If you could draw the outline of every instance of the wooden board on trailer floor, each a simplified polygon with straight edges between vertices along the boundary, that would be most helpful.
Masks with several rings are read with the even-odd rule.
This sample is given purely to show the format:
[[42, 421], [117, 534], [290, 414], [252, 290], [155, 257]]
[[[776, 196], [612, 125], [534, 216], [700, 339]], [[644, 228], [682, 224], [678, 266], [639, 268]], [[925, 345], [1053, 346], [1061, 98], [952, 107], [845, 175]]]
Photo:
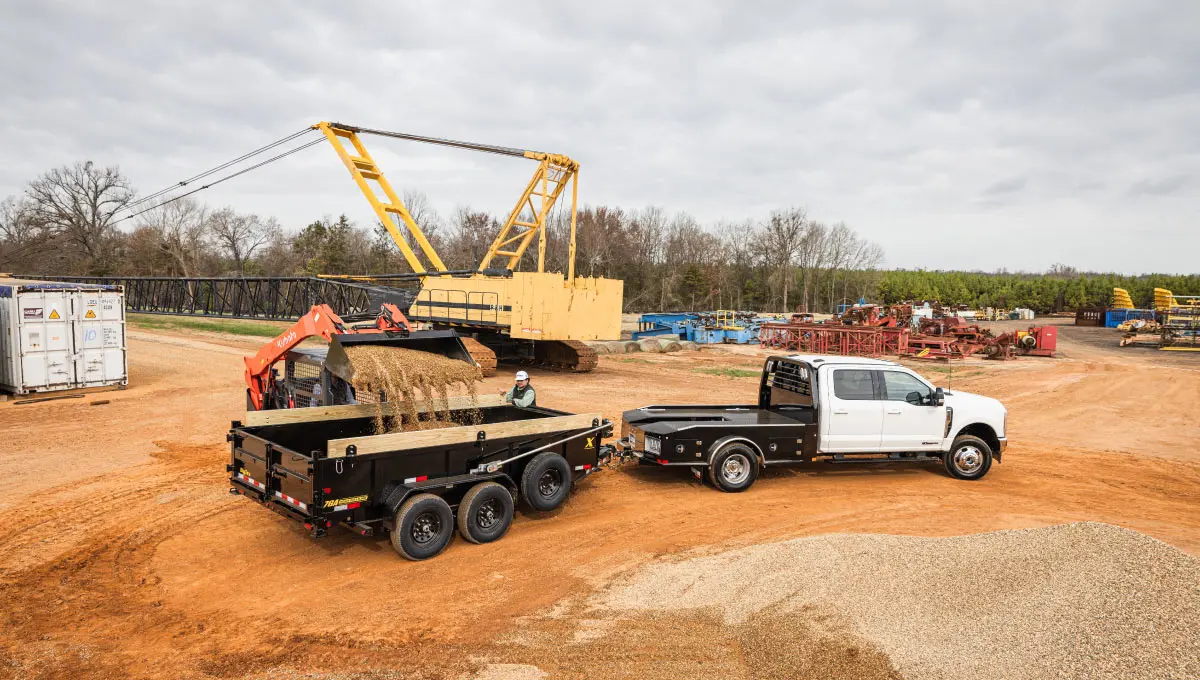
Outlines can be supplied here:
[[530, 436], [552, 432], [587, 428], [602, 421], [602, 413], [582, 414], [539, 418], [482, 425], [471, 425], [430, 430], [376, 435], [330, 440], [328, 444], [328, 458], [344, 457], [348, 446], [355, 446], [357, 455], [476, 442], [480, 431], [485, 432], [488, 439]]
[[[348, 419], [375, 416], [377, 408], [377, 404], [352, 404], [334, 406], [256, 411], [246, 411], [242, 423], [247, 426], [277, 425], [287, 423]], [[475, 400], [468, 396], [456, 396], [447, 398], [449, 410], [460, 410], [472, 408], [484, 408], [503, 405], [505, 401], [502, 395], [491, 394], [478, 396]], [[416, 410], [420, 413], [429, 413], [428, 403], [419, 401]]]

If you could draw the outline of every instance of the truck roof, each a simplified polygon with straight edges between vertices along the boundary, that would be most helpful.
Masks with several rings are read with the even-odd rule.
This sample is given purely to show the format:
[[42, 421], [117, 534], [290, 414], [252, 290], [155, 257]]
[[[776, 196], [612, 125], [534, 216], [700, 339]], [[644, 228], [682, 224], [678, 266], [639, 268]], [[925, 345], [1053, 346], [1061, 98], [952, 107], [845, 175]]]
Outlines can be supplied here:
[[798, 354], [788, 356], [790, 360], [807, 363], [813, 366], [817, 366], [823, 364], [887, 366], [893, 366], [898, 365], [892, 361], [853, 356], [827, 355], [806, 355]]

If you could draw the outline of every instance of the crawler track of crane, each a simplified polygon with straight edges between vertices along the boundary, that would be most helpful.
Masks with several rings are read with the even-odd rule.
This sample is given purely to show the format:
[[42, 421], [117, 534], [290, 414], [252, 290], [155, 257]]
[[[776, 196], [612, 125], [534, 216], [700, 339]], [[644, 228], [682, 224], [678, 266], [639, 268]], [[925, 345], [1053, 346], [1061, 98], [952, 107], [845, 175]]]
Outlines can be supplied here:
[[537, 341], [535, 345], [533, 365], [552, 370], [575, 372], [588, 372], [594, 369], [598, 363], [598, 356], [593, 349], [581, 341], [565, 340], [561, 341]]
[[497, 369], [497, 359], [495, 353], [489, 348], [473, 338], [463, 336], [459, 336], [462, 342], [467, 351], [481, 369], [484, 377], [495, 376]]

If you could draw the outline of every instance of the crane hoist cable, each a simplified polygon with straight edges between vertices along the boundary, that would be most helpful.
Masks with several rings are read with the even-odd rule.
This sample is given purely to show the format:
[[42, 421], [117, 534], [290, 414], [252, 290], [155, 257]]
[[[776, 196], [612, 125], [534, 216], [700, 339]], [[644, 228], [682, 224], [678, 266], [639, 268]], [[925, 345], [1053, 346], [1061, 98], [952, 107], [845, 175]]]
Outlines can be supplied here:
[[215, 167], [166, 187], [123, 206], [124, 210], [130, 210], [139, 205], [210, 175], [214, 174], [262, 153], [291, 141], [313, 131], [311, 128], [305, 128], [299, 131], [275, 141]]
[[325, 142], [325, 138], [321, 137], [307, 142], [299, 146], [215, 180], [194, 189], [161, 202], [155, 205], [133, 213], [113, 222], [115, 224], [125, 221], [177, 201], [231, 179], [287, 157], [300, 151], [321, 143]]

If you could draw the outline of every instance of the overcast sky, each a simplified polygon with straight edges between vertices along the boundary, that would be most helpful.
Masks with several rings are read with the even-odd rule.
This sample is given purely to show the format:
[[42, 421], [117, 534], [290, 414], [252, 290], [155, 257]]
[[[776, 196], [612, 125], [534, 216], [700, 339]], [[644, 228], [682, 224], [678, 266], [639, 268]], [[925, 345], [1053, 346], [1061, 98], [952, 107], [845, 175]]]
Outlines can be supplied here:
[[[19, 192], [25, 182], [52, 167], [83, 159], [120, 167], [143, 195], [322, 120], [568, 154], [581, 162], [580, 202], [689, 212], [703, 223], [765, 217], [772, 209], [800, 204], [822, 222], [844, 221], [885, 248], [888, 267], [1041, 270], [1056, 262], [1099, 270], [1198, 272], [1200, 246], [1200, 2], [1106, 1], [999, 3], [948, 2], [704, 3], [266, 2], [157, 3], [0, 1], [0, 197]], [[275, 216], [289, 229], [343, 211], [362, 225], [375, 218], [332, 149], [323, 144], [196, 196], [210, 203]], [[444, 215], [460, 204], [504, 214], [535, 167], [529, 161], [385, 139], [365, 140], [396, 188], [424, 191]]]

